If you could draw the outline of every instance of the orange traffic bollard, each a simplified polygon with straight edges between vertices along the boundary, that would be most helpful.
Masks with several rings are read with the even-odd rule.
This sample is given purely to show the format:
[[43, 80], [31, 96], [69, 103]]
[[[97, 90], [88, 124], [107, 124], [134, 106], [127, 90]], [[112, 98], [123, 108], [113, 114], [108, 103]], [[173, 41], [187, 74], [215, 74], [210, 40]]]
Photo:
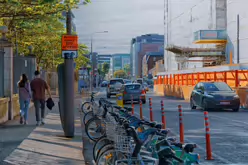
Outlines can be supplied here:
[[184, 128], [183, 121], [182, 106], [180, 105], [178, 105], [179, 117], [179, 125], [180, 139], [180, 143], [182, 143], [183, 145], [184, 141]]
[[149, 98], [149, 105], [150, 117], [150, 121], [154, 121], [153, 118], [152, 104], [152, 98]]
[[140, 119], [143, 120], [143, 116], [142, 103], [142, 98], [140, 96]]
[[133, 96], [132, 94], [131, 99], [132, 111], [132, 115], [134, 115], [134, 105], [133, 100]]
[[207, 111], [204, 111], [204, 116], [205, 126], [206, 136], [205, 134], [206, 138], [206, 155], [207, 153], [206, 159], [209, 160], [213, 160], [212, 155], [211, 143], [210, 136], [210, 126], [209, 122], [208, 113]]
[[162, 120], [162, 129], [166, 129], [166, 121], [165, 116], [164, 103], [162, 99], [161, 102], [161, 106]]

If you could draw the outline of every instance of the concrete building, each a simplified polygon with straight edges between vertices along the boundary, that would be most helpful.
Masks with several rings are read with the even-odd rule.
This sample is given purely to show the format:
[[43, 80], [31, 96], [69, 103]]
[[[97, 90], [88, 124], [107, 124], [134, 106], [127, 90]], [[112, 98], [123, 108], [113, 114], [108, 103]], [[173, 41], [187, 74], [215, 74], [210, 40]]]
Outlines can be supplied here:
[[[223, 51], [220, 50], [222, 49], [216, 50], [218, 47], [217, 45], [221, 45], [220, 47], [225, 47], [226, 35], [227, 14], [226, 7], [227, 6], [230, 8], [236, 7], [236, 13], [241, 10], [237, 6], [236, 0], [232, 4], [230, 0], [228, 5], [226, 0], [199, 0], [181, 1], [167, 0], [165, 7], [165, 46], [164, 46], [166, 50], [164, 56], [164, 66], [167, 71], [189, 68], [202, 67], [206, 64], [201, 60], [217, 60], [213, 58], [217, 56], [222, 59]], [[229, 16], [232, 15], [232, 19], [236, 18], [231, 10]], [[235, 29], [234, 26], [235, 23], [233, 23], [232, 29]], [[242, 5], [241, 0], [237, 0]], [[231, 39], [236, 39], [233, 35]], [[227, 62], [228, 60], [228, 55], [226, 54]], [[167, 48], [171, 48], [168, 50]]]
[[142, 63], [142, 77], [148, 77], [149, 74], [153, 74], [148, 71], [155, 67], [157, 61], [159, 60], [163, 60], [163, 52], [148, 52], [148, 54], [147, 52], [143, 58]]
[[115, 71], [119, 70], [123, 70], [126, 64], [130, 64], [130, 54], [113, 54], [111, 59], [110, 60], [110, 68], [109, 73], [110, 71], [110, 76], [113, 76]]
[[[247, 44], [248, 46], [248, 33], [247, 29], [248, 25], [248, 11], [247, 9], [248, 1], [244, 0], [227, 0], [227, 30], [228, 38], [227, 49], [228, 57], [230, 58], [230, 62], [235, 63], [246, 63], [248, 62], [248, 58], [247, 54], [248, 50]], [[238, 18], [238, 14], [239, 16], [239, 25], [240, 23], [239, 29], [237, 22]], [[239, 32], [239, 36], [238, 38], [238, 34]]]
[[142, 60], [144, 56], [147, 52], [162, 52], [164, 48], [163, 49], [164, 41], [164, 37], [163, 35], [155, 34], [147, 34], [145, 35], [137, 36], [131, 40], [130, 60], [131, 68], [131, 74], [133, 78], [140, 77], [142, 76]]
[[110, 64], [110, 60], [112, 56], [113, 55], [102, 54], [98, 54], [98, 58], [96, 59], [98, 59], [97, 64], [102, 64], [106, 62], [106, 63]]

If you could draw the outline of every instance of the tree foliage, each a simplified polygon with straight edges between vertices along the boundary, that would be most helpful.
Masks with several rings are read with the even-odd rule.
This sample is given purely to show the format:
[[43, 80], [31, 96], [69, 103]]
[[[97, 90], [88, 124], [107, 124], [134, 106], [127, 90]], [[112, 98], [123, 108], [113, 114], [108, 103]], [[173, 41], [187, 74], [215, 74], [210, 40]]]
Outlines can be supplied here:
[[[61, 38], [62, 34], [65, 34], [65, 29], [63, 21], [65, 22], [65, 18], [63, 13], [69, 9], [67, 8], [75, 8], [78, 6], [79, 0], [64, 0], [63, 2], [55, 0], [0, 0], [0, 26], [8, 26], [9, 33], [8, 31], [7, 35], [8, 39], [15, 45], [14, 49], [18, 48], [18, 53], [24, 55], [28, 54], [28, 46], [32, 46], [33, 50], [32, 54], [36, 55], [37, 63], [46, 69], [55, 67], [64, 60], [61, 57]], [[77, 64], [77, 66], [84, 65], [88, 60], [82, 55], [88, 52], [86, 46], [81, 44], [79, 51], [79, 58], [75, 60]], [[88, 4], [88, 0], [84, 2]]]
[[119, 70], [114, 72], [114, 77], [117, 78], [126, 78], [127, 76], [126, 72], [123, 70]]
[[131, 71], [130, 64], [126, 64], [124, 67], [124, 70], [127, 74]]
[[104, 74], [105, 75], [109, 72], [110, 66], [110, 64], [105, 62], [104, 62], [102, 66], [102, 71]]

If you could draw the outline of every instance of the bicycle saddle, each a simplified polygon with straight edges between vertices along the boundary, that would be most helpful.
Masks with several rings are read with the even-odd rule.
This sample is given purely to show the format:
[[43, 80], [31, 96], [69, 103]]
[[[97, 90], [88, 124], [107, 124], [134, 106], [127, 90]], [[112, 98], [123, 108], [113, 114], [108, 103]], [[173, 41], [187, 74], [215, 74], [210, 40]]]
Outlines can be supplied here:
[[[160, 131], [161, 133], [167, 135], [170, 131], [166, 129], [164, 129]], [[168, 139], [167, 138], [167, 140], [168, 140]]]
[[158, 129], [162, 129], [162, 124], [156, 124], [155, 127], [156, 128]]
[[157, 123], [155, 122], [150, 122], [148, 125], [151, 127], [156, 127], [157, 125]]
[[193, 149], [197, 147], [197, 145], [193, 143], [189, 143], [184, 145], [183, 146], [183, 147], [185, 151], [185, 152], [190, 153], [188, 152], [192, 152], [195, 150]]
[[133, 111], [132, 110], [132, 107], [125, 107], [123, 108], [129, 112]]

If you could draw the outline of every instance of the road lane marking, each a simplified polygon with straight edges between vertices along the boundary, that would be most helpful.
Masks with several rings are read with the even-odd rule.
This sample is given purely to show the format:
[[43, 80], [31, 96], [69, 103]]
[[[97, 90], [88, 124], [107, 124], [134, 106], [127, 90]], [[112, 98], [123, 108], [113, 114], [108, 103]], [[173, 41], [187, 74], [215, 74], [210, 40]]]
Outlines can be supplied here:
[[[233, 164], [233, 163], [222, 157], [218, 155], [213, 152], [212, 153], [213, 157], [217, 158], [217, 160], [219, 160], [223, 162], [224, 163], [229, 164], [227, 165]], [[198, 144], [197, 143], [197, 148], [205, 153], [206, 151], [206, 149], [200, 145]], [[173, 133], [171, 129], [171, 133], [175, 135], [178, 139], [180, 138], [178, 134], [176, 132], [175, 134], [173, 130]], [[194, 142], [186, 138], [184, 138], [186, 142], [187, 141], [189, 143], [194, 143]]]
[[[218, 155], [213, 152], [212, 151], [212, 155], [216, 158], [224, 163], [229, 164], [233, 164], [233, 163], [222, 157]], [[204, 152], [205, 152], [205, 148], [198, 144], [197, 143], [197, 148]], [[170, 132], [179, 138], [179, 135], [173, 131], [174, 132]], [[191, 141], [190, 140], [186, 138], [184, 139], [190, 143], [195, 143]], [[148, 118], [147, 119], [144, 115], [143, 118], [149, 121]], [[135, 112], [136, 115], [139, 116], [139, 113]], [[171, 130], [170, 127], [169, 129]]]
[[238, 123], [248, 125], [248, 122], [246, 122], [235, 120], [229, 119], [231, 118], [221, 117], [213, 115], [209, 114], [211, 115], [208, 116], [218, 118], [220, 119], [227, 120], [229, 121]]

